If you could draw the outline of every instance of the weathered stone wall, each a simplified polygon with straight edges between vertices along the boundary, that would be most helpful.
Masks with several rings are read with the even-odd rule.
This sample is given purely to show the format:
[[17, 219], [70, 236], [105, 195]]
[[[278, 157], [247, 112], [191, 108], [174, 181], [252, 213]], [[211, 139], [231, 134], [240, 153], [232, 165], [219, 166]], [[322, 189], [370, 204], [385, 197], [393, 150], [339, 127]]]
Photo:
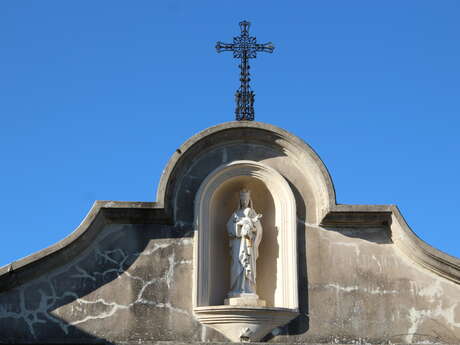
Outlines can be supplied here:
[[174, 229], [166, 225], [112, 225], [104, 228], [93, 244], [72, 261], [25, 284], [0, 294], [0, 342], [58, 342], [62, 341], [93, 342], [103, 340], [114, 342], [149, 340], [167, 340], [171, 339], [196, 340], [200, 338], [200, 326], [194, 321], [191, 311], [192, 240], [189, 236], [179, 237]]
[[[93, 342], [106, 341], [114, 343], [164, 341], [225, 341], [222, 335], [210, 329], [204, 328], [194, 319], [192, 309], [192, 262], [193, 240], [191, 234], [167, 225], [112, 225], [104, 228], [91, 246], [69, 263], [23, 285], [0, 294], [0, 338], [2, 343], [41, 342]], [[275, 342], [333, 342], [348, 343], [360, 341], [376, 344], [385, 343], [458, 343], [460, 339], [460, 305], [458, 285], [415, 265], [395, 248], [387, 228], [336, 229], [307, 225], [300, 255], [300, 298], [302, 315], [285, 327], [276, 330], [264, 340]]]
[[[295, 341], [335, 341], [347, 343], [360, 340], [375, 343], [411, 343], [460, 342], [460, 290], [458, 285], [438, 276], [415, 264], [396, 248], [392, 242], [388, 228], [336, 229], [307, 226], [307, 256], [308, 304], [309, 326], [307, 331], [294, 337]], [[282, 341], [292, 341], [289, 336]], [[296, 326], [291, 327], [295, 333]]]
[[202, 326], [194, 317], [192, 304], [194, 257], [193, 228], [195, 195], [201, 183], [214, 169], [222, 164], [243, 159], [262, 162], [279, 172], [288, 182], [296, 201], [299, 296], [300, 316], [289, 324], [274, 331], [263, 340], [274, 342], [381, 344], [402, 343], [460, 343], [460, 261], [430, 247], [413, 234], [395, 206], [355, 205], [337, 205], [331, 180], [325, 167], [313, 151], [299, 139], [286, 132], [269, 125], [253, 122], [240, 122], [220, 125], [202, 132], [188, 141], [174, 154], [161, 179], [157, 203], [96, 202], [81, 226], [64, 240], [47, 249], [0, 269], [0, 343], [85, 343], [106, 342], [119, 344], [163, 341], [186, 342], [210, 342], [227, 341], [220, 333]]

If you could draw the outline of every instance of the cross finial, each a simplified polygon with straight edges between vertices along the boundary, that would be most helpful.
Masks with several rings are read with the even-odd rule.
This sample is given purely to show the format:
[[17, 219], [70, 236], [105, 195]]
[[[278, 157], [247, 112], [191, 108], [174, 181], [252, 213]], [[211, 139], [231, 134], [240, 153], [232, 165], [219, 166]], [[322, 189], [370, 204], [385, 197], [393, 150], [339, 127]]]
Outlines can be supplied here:
[[274, 45], [270, 42], [263, 44], [258, 44], [256, 41], [256, 37], [249, 36], [249, 32], [250, 22], [246, 21], [239, 22], [241, 32], [240, 36], [233, 37], [233, 43], [223, 43], [219, 41], [216, 44], [216, 49], [218, 53], [225, 51], [233, 51], [233, 57], [241, 59], [241, 62], [239, 66], [241, 70], [240, 75], [240, 80], [241, 84], [235, 95], [236, 108], [235, 109], [236, 120], [254, 120], [254, 93], [250, 88], [249, 82], [250, 82], [249, 64], [248, 60], [251, 58], [256, 58], [258, 52], [265, 52], [272, 53], [274, 49]]
[[249, 35], [249, 32], [250, 22], [246, 21], [243, 21], [239, 23], [240, 28], [241, 30], [241, 34]]

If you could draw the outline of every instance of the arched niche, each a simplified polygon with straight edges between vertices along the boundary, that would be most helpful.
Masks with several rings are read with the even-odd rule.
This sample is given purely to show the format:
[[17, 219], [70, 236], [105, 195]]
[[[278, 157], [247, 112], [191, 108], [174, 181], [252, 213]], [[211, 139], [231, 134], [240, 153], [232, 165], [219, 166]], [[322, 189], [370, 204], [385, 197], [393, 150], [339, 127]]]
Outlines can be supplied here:
[[192, 226], [195, 218], [194, 208], [190, 206], [194, 203], [199, 188], [207, 176], [222, 164], [239, 160], [248, 160], [260, 162], [273, 168], [281, 174], [291, 185], [297, 202], [297, 215], [303, 222], [311, 224], [319, 224], [326, 214], [335, 204], [335, 193], [332, 181], [326, 167], [313, 149], [301, 139], [282, 129], [272, 125], [255, 121], [235, 121], [224, 123], [206, 129], [187, 140], [184, 144], [180, 146], [172, 156], [164, 170], [158, 186], [157, 197], [158, 205], [164, 207], [167, 215], [171, 217], [174, 223], [188, 232]]
[[194, 258], [195, 265], [194, 280], [194, 308], [223, 305], [229, 286], [230, 259], [226, 223], [238, 204], [239, 192], [242, 188], [250, 188], [255, 210], [263, 215], [262, 222], [264, 233], [259, 249], [259, 257], [257, 261], [257, 294], [266, 301], [269, 308], [286, 308], [292, 310], [298, 310], [296, 214], [296, 208], [294, 196], [286, 180], [274, 169], [261, 163], [252, 161], [235, 161], [221, 165], [210, 173], [201, 184], [195, 199], [195, 235]]

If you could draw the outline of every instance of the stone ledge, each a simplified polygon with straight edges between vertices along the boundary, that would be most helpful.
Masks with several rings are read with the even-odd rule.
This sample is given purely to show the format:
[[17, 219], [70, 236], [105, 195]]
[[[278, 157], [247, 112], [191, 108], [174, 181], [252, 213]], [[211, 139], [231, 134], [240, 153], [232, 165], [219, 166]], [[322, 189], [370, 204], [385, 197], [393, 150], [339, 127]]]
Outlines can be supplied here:
[[[107, 225], [112, 224], [170, 224], [170, 219], [166, 215], [163, 208], [155, 202], [128, 202], [106, 201], [96, 201], [80, 225], [70, 234], [60, 241], [44, 249], [2, 267], [0, 267], [0, 292], [8, 290], [15, 286], [22, 284], [42, 274], [43, 270], [47, 271], [55, 268], [75, 257], [93, 241], [101, 230]], [[36, 269], [39, 264], [41, 269]]]
[[320, 223], [322, 226], [335, 227], [357, 227], [382, 226], [387, 227], [391, 233], [391, 238], [395, 246], [403, 253], [417, 264], [426, 269], [455, 283], [460, 284], [460, 259], [449, 255], [432, 247], [417, 236], [412, 230], [407, 223], [396, 205], [346, 205], [340, 204], [333, 207], [327, 212]]

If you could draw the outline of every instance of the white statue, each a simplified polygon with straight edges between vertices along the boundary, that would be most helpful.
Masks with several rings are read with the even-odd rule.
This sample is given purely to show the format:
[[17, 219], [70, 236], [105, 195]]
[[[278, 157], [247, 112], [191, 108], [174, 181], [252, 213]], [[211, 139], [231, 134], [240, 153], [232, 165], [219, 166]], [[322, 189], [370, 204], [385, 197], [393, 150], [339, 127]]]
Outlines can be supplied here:
[[261, 214], [257, 214], [253, 207], [249, 191], [244, 189], [240, 191], [240, 197], [238, 209], [232, 215], [227, 223], [227, 230], [229, 237], [229, 241], [231, 260], [230, 285], [229, 298], [235, 297], [239, 297], [250, 294], [256, 296], [256, 261], [258, 257], [258, 248], [262, 238], [262, 234], [263, 230], [260, 222]]

